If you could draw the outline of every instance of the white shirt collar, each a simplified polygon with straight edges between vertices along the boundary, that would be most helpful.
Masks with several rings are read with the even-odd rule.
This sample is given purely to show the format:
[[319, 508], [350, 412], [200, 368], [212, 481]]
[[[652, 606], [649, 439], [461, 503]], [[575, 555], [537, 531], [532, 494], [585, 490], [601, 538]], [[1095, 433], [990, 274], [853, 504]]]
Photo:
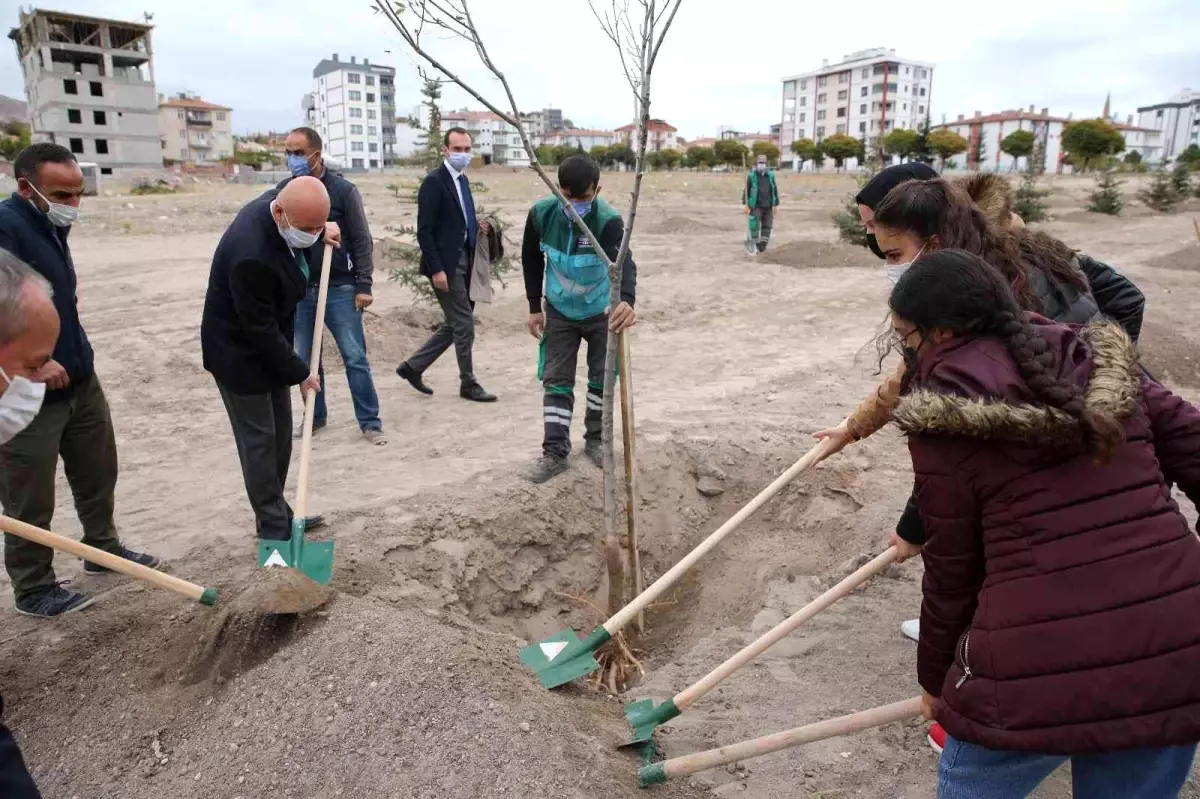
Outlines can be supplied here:
[[447, 159], [443, 161], [445, 167], [449, 172], [456, 183], [463, 173], [460, 172], [453, 167]]

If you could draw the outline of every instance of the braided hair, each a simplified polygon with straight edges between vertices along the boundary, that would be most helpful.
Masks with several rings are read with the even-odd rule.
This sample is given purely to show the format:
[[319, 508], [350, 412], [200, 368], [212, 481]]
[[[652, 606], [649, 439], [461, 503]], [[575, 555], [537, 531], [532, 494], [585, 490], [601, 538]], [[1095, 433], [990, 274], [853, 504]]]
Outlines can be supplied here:
[[1043, 404], [1061, 410], [1077, 420], [1082, 438], [1098, 462], [1106, 462], [1123, 439], [1123, 427], [1112, 417], [1093, 413], [1087, 406], [1079, 386], [1056, 377], [1057, 360], [1048, 343], [1028, 321], [1005, 277], [980, 257], [962, 250], [939, 250], [923, 256], [908, 269], [893, 290], [889, 305], [894, 316], [912, 323], [924, 339], [935, 330], [944, 330], [956, 335], [990, 336], [1003, 341], [1031, 393]]

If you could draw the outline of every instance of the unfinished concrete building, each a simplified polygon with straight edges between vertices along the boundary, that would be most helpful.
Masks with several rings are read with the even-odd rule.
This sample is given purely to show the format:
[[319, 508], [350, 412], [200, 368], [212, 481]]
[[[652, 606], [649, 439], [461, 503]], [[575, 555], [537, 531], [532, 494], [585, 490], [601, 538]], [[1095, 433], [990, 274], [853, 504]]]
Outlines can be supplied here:
[[158, 126], [158, 102], [154, 82], [150, 24], [122, 21], [40, 10], [20, 11], [19, 25], [8, 34], [15, 44], [23, 72], [34, 141], [52, 141], [69, 148], [81, 162], [95, 162], [103, 174], [131, 177], [163, 168]]

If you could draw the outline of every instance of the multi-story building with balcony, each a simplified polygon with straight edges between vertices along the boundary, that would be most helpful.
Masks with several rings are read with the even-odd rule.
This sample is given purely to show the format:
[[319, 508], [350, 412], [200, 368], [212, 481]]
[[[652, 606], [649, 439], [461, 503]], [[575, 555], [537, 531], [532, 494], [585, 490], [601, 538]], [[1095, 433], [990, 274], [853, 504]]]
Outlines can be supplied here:
[[394, 164], [396, 139], [395, 68], [371, 63], [365, 58], [361, 63], [353, 55], [348, 62], [341, 62], [335, 52], [331, 59], [323, 59], [313, 70], [314, 91], [303, 102], [306, 118], [322, 137], [324, 154], [348, 170], [389, 168]]
[[159, 108], [159, 133], [163, 159], [174, 162], [198, 165], [214, 163], [232, 157], [234, 153], [232, 126], [232, 109], [205, 101], [194, 94], [181, 93], [176, 96], [165, 100], [160, 97]]
[[19, 12], [19, 26], [9, 31], [22, 68], [34, 141], [52, 141], [70, 149], [80, 161], [96, 163], [103, 175], [161, 170], [163, 152], [159, 142], [158, 100], [155, 92], [150, 24], [33, 9]]

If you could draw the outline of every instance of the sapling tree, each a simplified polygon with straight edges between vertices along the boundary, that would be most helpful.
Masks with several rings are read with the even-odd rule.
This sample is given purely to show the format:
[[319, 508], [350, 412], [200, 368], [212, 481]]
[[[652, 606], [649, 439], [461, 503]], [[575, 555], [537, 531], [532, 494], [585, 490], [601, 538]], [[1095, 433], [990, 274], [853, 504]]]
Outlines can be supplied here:
[[[424, 62], [515, 129], [537, 175], [558, 200], [576, 228], [590, 241], [596, 255], [607, 262], [611, 286], [610, 305], [615, 308], [620, 301], [622, 267], [628, 258], [645, 170], [653, 72], [660, 50], [683, 0], [611, 0], [611, 6], [599, 9], [593, 0], [588, 2], [600, 28], [619, 53], [625, 80], [636, 102], [637, 114], [633, 151], [635, 171], [623, 235], [616, 258], [609, 258], [595, 234], [587, 227], [544, 168], [525, 126], [515, 95], [505, 75], [493, 59], [471, 13], [471, 0], [378, 0], [371, 5], [390, 22], [408, 47]], [[604, 550], [609, 582], [608, 611], [611, 615], [625, 604], [625, 568], [618, 535], [617, 485], [613, 435], [617, 335], [610, 331], [608, 337], [604, 379], [602, 436], [605, 528]], [[503, 100], [491, 100], [431, 51], [426, 43], [450, 36], [470, 43], [479, 61], [503, 92]], [[603, 664], [597, 678], [615, 694], [638, 665], [619, 632], [596, 658]], [[638, 562], [635, 544], [629, 548], [634, 564]]]

